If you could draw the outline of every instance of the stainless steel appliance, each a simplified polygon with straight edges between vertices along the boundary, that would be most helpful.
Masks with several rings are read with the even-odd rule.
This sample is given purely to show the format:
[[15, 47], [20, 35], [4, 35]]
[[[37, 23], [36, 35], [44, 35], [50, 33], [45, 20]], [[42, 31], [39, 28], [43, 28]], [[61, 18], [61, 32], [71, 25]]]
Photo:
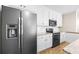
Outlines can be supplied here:
[[57, 21], [55, 20], [49, 19], [49, 26], [55, 27], [57, 25]]
[[53, 42], [52, 47], [56, 47], [56, 46], [60, 45], [60, 32], [56, 32], [58, 33], [53, 33], [53, 39], [52, 44]]
[[46, 28], [46, 32], [49, 33], [53, 33], [53, 28]]
[[22, 54], [20, 53], [25, 54], [33, 54], [37, 52], [37, 41], [36, 38], [37, 40], [36, 28], [36, 24], [37, 20], [36, 22], [37, 16], [36, 14], [26, 10], [22, 10], [9, 7], [5, 6], [2, 6], [2, 16], [1, 14], [2, 18], [2, 53], [5, 54], [20, 54], [18, 53]]

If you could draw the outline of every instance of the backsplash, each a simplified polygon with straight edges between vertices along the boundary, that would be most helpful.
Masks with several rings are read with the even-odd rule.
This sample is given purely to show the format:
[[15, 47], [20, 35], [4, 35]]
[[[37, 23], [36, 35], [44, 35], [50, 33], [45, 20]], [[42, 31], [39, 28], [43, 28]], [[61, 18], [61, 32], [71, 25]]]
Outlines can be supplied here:
[[46, 28], [53, 28], [53, 32], [59, 32], [59, 28], [55, 27], [51, 27], [47, 26], [49, 27], [45, 26], [37, 26], [37, 34], [46, 34]]
[[58, 27], [53, 27], [53, 32], [55, 33], [56, 32], [60, 32]]
[[46, 32], [46, 28], [48, 27], [41, 26], [37, 26], [37, 34], [45, 34]]

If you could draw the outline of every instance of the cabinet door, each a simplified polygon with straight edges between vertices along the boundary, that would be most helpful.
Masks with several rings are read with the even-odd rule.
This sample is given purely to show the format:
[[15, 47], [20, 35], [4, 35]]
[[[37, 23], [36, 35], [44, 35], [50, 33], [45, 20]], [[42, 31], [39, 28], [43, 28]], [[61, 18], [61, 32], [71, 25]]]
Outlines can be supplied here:
[[49, 9], [45, 9], [47, 10], [43, 10], [43, 20], [44, 26], [49, 26]]
[[66, 40], [65, 35], [64, 31], [63, 33], [62, 31], [60, 34], [60, 43], [61, 43]]
[[48, 26], [49, 24], [48, 25], [49, 20], [48, 22], [49, 18], [48, 19], [49, 14], [48, 16], [49, 10], [48, 9], [43, 7], [39, 7], [38, 10], [37, 17], [38, 21], [37, 19], [37, 25]]
[[52, 39], [51, 35], [45, 35], [37, 37], [37, 52], [43, 51], [45, 49], [52, 47]]
[[42, 9], [39, 5], [37, 8], [37, 24], [38, 26], [43, 24], [43, 14]]
[[52, 47], [52, 37], [53, 36], [49, 35], [45, 38], [46, 41], [45, 46], [46, 44], [46, 48], [48, 48]]
[[62, 15], [59, 14], [57, 17], [57, 27], [62, 27]]
[[54, 14], [52, 10], [49, 10], [49, 17], [50, 19], [54, 18]]
[[44, 38], [43, 36], [39, 36], [38, 38], [37, 36], [37, 52], [39, 52], [45, 49]]
[[43, 16], [41, 12], [38, 12], [37, 17], [37, 23], [38, 27], [39, 25], [43, 25]]

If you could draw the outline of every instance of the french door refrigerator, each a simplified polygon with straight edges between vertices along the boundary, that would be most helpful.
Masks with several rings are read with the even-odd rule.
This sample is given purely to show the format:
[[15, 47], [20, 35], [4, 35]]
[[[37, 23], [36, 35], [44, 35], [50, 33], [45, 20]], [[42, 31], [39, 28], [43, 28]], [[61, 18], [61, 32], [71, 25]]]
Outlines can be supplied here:
[[37, 16], [36, 14], [31, 12], [27, 10], [22, 10], [10, 7], [4, 6], [2, 6], [2, 53], [5, 54], [35, 54], [37, 51], [37, 39], [36, 41], [37, 37], [36, 24], [37, 20], [36, 22]]

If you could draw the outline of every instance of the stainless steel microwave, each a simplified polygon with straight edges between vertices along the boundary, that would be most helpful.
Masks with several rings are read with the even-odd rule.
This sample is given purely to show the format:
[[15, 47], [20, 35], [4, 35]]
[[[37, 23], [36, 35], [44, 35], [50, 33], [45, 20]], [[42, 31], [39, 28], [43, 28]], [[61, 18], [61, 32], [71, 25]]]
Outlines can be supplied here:
[[49, 26], [55, 27], [57, 25], [57, 21], [55, 20], [53, 20], [49, 19]]

